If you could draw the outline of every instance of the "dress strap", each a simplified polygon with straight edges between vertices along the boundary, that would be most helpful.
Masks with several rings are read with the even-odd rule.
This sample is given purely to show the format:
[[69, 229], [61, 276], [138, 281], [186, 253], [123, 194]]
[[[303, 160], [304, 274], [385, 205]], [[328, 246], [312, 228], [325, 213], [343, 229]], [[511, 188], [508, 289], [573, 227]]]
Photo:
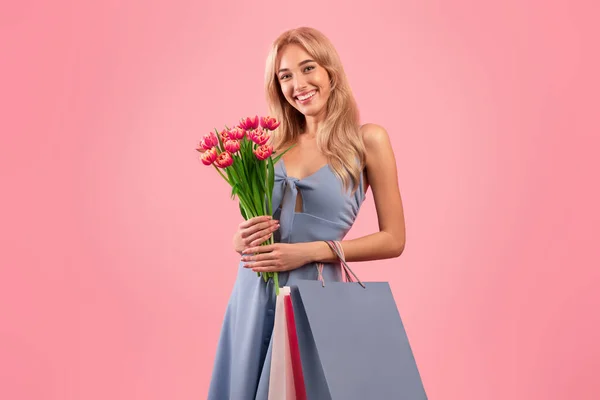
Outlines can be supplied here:
[[[359, 284], [365, 289], [365, 286], [351, 269], [348, 265], [345, 260], [345, 256], [340, 241], [325, 241], [336, 255], [338, 257], [340, 265], [342, 272], [342, 282], [352, 282], [352, 278], [349, 273], [351, 273]], [[325, 284], [322, 272], [324, 267], [324, 263], [317, 263], [318, 278], [322, 283], [323, 288]]]
[[281, 237], [281, 242], [289, 243], [292, 231], [293, 223], [295, 212], [296, 201], [298, 193], [298, 186], [297, 188], [298, 179], [290, 177], [285, 177], [285, 187], [281, 207], [280, 221], [281, 225], [280, 233]]

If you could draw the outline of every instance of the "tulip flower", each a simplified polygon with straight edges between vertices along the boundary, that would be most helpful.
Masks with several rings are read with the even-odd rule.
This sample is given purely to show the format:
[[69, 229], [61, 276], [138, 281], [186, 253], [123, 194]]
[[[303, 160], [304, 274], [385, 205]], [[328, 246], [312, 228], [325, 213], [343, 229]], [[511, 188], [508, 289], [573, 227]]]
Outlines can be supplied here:
[[246, 130], [246, 131], [251, 130], [258, 128], [259, 124], [259, 120], [258, 116], [256, 116], [252, 118], [248, 117], [244, 119], [241, 119], [241, 121], [239, 127], [240, 127]]
[[230, 139], [241, 140], [246, 134], [246, 132], [244, 128], [238, 127], [234, 127], [233, 129], [229, 130], [228, 135]]
[[264, 117], [260, 117], [260, 126], [265, 129], [271, 131], [276, 129], [280, 124], [275, 118], [268, 116]]
[[259, 160], [264, 160], [271, 156], [273, 152], [273, 147], [270, 145], [265, 144], [258, 147], [254, 150], [254, 153]]
[[226, 168], [232, 165], [233, 163], [233, 159], [230, 153], [226, 152], [223, 152], [219, 154], [214, 162], [217, 167], [222, 168]]
[[240, 141], [238, 140], [229, 139], [224, 142], [224, 147], [226, 151], [232, 154], [238, 152], [240, 149]]
[[203, 152], [212, 148], [218, 144], [218, 140], [216, 136], [213, 132], [210, 133], [204, 136], [200, 142], [199, 148], [197, 148], [198, 151]]
[[248, 135], [252, 141], [260, 146], [261, 146], [267, 143], [270, 138], [270, 133], [262, 128], [263, 127], [259, 127], [257, 130], [249, 132]]
[[209, 149], [204, 151], [200, 157], [203, 164], [206, 165], [211, 165], [217, 158], [217, 153], [216, 148], [213, 147]]
[[229, 132], [228, 130], [224, 129], [219, 133], [219, 137], [220, 136], [222, 142], [226, 142], [225, 141], [230, 139]]

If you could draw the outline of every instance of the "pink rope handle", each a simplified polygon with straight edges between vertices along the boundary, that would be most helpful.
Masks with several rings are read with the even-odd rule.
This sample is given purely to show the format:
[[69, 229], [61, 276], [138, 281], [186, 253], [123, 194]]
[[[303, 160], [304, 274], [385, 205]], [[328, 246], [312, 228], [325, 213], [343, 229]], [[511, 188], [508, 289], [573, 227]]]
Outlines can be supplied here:
[[[351, 273], [359, 284], [365, 289], [365, 286], [360, 280], [357, 276], [348, 265], [345, 260], [345, 256], [340, 241], [325, 241], [336, 255], [338, 257], [340, 265], [342, 272], [342, 282], [352, 282], [352, 278], [349, 273]], [[322, 273], [324, 267], [324, 263], [317, 263], [318, 278], [322, 283], [323, 288], [325, 285], [324, 279]]]

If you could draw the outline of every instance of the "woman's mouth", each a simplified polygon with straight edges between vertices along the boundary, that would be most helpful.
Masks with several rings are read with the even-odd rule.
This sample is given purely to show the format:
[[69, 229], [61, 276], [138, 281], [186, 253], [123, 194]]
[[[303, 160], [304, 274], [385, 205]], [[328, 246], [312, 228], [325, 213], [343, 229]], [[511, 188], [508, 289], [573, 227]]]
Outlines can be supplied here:
[[316, 95], [317, 91], [318, 90], [314, 90], [301, 95], [295, 97], [296, 101], [300, 103], [301, 104], [305, 104], [311, 101], [314, 96]]

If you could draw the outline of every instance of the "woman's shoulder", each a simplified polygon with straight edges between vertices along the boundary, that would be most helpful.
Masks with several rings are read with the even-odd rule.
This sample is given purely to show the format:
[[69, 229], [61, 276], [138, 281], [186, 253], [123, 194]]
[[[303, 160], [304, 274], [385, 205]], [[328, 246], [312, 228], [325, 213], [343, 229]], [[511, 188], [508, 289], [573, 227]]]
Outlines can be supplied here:
[[389, 135], [387, 131], [382, 125], [375, 123], [366, 123], [360, 126], [360, 132], [367, 152], [377, 152], [384, 148], [391, 146]]

